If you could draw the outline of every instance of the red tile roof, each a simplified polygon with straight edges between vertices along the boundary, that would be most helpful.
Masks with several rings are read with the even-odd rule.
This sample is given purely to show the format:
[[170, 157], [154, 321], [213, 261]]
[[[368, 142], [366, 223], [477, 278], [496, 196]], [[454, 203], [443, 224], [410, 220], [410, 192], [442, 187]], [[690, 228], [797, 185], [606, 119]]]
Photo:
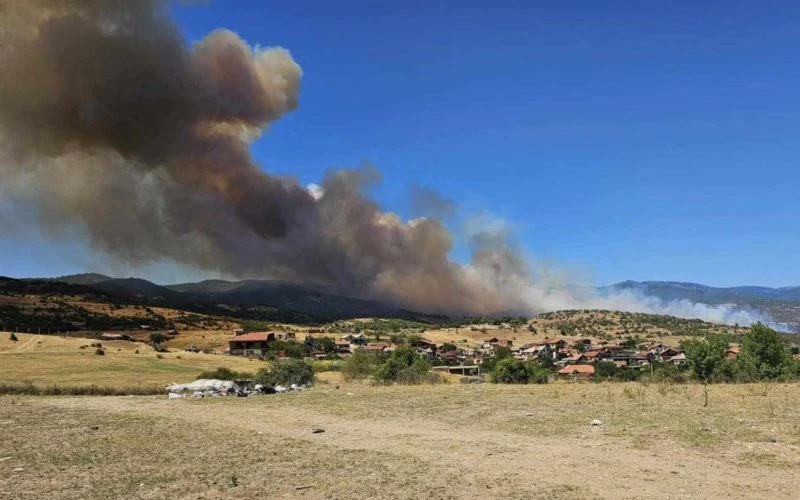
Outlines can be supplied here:
[[592, 365], [581, 365], [577, 364], [575, 365], [570, 365], [566, 366], [557, 373], [565, 375], [576, 373], [595, 375], [595, 367]]
[[267, 332], [254, 332], [249, 334], [240, 335], [232, 337], [229, 341], [244, 342], [262, 342], [270, 340], [270, 338], [274, 339], [274, 334]]

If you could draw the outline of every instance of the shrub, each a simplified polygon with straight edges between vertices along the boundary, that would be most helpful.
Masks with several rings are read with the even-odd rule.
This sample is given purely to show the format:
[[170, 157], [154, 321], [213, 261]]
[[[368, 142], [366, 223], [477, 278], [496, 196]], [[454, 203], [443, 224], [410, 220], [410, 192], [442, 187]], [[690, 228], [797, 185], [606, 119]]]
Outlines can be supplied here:
[[498, 361], [491, 373], [491, 380], [498, 383], [515, 384], [526, 384], [528, 381], [528, 371], [523, 361], [508, 357]]
[[163, 343], [169, 340], [169, 339], [170, 338], [163, 334], [158, 332], [154, 332], [149, 335], [149, 339], [151, 344], [156, 345], [162, 344]]
[[528, 374], [528, 383], [539, 384], [544, 384], [548, 383], [553, 375], [553, 372], [543, 365], [537, 362], [528, 362], [526, 366]]
[[407, 347], [403, 347], [397, 349], [388, 356], [375, 370], [373, 377], [377, 382], [389, 384], [391, 383], [416, 384], [427, 382], [434, 382], [439, 381], [439, 377], [434, 376], [432, 377], [429, 373], [431, 365], [414, 351]]
[[542, 384], [548, 383], [552, 373], [549, 369], [540, 363], [535, 361], [524, 361], [509, 357], [499, 360], [490, 374], [491, 381], [498, 383], [519, 384], [527, 384], [529, 383]]
[[291, 341], [276, 340], [269, 344], [269, 354], [273, 354], [269, 357], [274, 359], [276, 354], [282, 351], [286, 357], [301, 359], [310, 355], [310, 353], [308, 344]]
[[105, 353], [104, 349], [100, 348], [98, 348], [95, 350], [95, 354], [98, 355], [103, 356]]
[[356, 350], [353, 354], [346, 359], [343, 364], [341, 369], [344, 380], [359, 380], [367, 378], [375, 372], [378, 361], [375, 355], [358, 350]]
[[264, 385], [273, 386], [279, 385], [288, 386], [292, 384], [296, 384], [300, 385], [311, 384], [314, 382], [314, 372], [312, 366], [308, 363], [301, 359], [289, 358], [273, 362], [266, 368], [259, 370], [256, 376], [256, 382]]
[[238, 372], [225, 367], [222, 367], [215, 370], [202, 372], [198, 377], [200, 379], [234, 380], [251, 380], [255, 377], [252, 373], [244, 372]]
[[596, 379], [611, 379], [616, 375], [619, 370], [616, 364], [612, 362], [602, 361], [595, 364], [596, 371], [595, 376]]
[[14, 342], [18, 341], [18, 339], [16, 335], [12, 332], [10, 335], [10, 339], [13, 343]]

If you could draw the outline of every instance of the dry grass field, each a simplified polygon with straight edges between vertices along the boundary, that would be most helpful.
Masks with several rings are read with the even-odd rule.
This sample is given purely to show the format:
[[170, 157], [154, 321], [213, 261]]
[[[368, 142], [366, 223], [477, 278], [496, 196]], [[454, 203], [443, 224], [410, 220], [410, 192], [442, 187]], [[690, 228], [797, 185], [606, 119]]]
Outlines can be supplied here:
[[106, 355], [98, 356], [91, 347], [79, 348], [96, 341], [80, 338], [68, 338], [46, 335], [16, 334], [19, 340], [13, 343], [8, 332], [0, 333], [0, 382], [14, 383], [29, 382], [39, 385], [84, 386], [93, 384], [106, 387], [121, 388], [143, 386], [165, 385], [169, 383], [190, 381], [203, 371], [226, 367], [236, 370], [254, 372], [263, 365], [257, 361], [237, 357], [177, 351], [159, 355], [147, 344], [121, 341], [102, 342]]
[[[697, 386], [557, 383], [545, 386], [454, 385], [377, 387], [366, 385], [321, 386], [299, 393], [260, 397], [168, 400], [164, 397], [0, 397], [0, 498], [151, 498], [345, 498], [796, 498], [797, 468], [800, 464], [800, 385], [770, 385], [712, 386], [710, 407], [702, 408], [702, 389]], [[600, 419], [604, 424], [592, 427], [591, 420]]]

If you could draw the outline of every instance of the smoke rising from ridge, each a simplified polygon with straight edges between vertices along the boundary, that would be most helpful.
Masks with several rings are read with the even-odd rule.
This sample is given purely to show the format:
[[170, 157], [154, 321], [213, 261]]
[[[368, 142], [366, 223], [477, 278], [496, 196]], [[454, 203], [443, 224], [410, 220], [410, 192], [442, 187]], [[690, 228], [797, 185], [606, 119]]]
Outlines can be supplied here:
[[[507, 310], [543, 311], [567, 308], [596, 307], [649, 311], [660, 306], [641, 296], [581, 297], [554, 283], [546, 272], [535, 272], [508, 232], [479, 222], [469, 231], [473, 259], [465, 266], [448, 260], [454, 239], [438, 217], [451, 217], [455, 205], [423, 187], [413, 189], [413, 203], [420, 216], [407, 222], [383, 210], [363, 192], [381, 176], [372, 166], [330, 172], [310, 190], [295, 180], [268, 175], [253, 162], [249, 143], [298, 105], [302, 70], [285, 48], [252, 46], [230, 30], [218, 29], [191, 47], [184, 41], [159, 0], [0, 0], [0, 181], [0, 193], [34, 207], [38, 225], [47, 234], [78, 224], [93, 248], [134, 266], [166, 259], [188, 266], [243, 277], [264, 277], [331, 284], [347, 295], [384, 300], [416, 310], [457, 314], [484, 314]], [[694, 308], [682, 314], [727, 321], [727, 316]]]

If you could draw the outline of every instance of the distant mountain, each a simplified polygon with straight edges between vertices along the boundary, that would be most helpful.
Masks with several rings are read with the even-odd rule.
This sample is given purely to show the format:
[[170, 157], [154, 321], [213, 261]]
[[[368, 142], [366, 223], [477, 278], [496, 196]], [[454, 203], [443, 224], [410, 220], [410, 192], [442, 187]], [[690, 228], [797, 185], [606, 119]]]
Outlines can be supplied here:
[[253, 318], [266, 315], [274, 318], [281, 311], [285, 312], [296, 321], [327, 321], [365, 317], [396, 318], [427, 322], [438, 322], [448, 320], [446, 316], [429, 314], [412, 311], [375, 301], [344, 296], [332, 293], [324, 286], [299, 284], [281, 281], [263, 280], [246, 280], [240, 281], [208, 280], [197, 283], [185, 283], [163, 286], [138, 278], [111, 278], [96, 274], [86, 274], [54, 279], [63, 282], [92, 281], [90, 288], [115, 296], [151, 304], [182, 308], [208, 313]]
[[191, 295], [181, 293], [143, 279], [135, 278], [113, 278], [98, 282], [89, 285], [94, 288], [117, 295], [156, 301], [175, 301], [180, 302], [189, 301], [195, 298]]
[[665, 300], [686, 299], [691, 301], [711, 304], [734, 303], [744, 300], [774, 300], [790, 302], [800, 302], [800, 287], [789, 287], [775, 288], [756, 286], [712, 287], [695, 283], [664, 281], [625, 281], [605, 288], [610, 289], [636, 289], [648, 295]]
[[77, 285], [91, 285], [113, 279], [110, 277], [102, 274], [94, 273], [82, 273], [78, 274], [68, 275], [52, 278], [52, 280]]

